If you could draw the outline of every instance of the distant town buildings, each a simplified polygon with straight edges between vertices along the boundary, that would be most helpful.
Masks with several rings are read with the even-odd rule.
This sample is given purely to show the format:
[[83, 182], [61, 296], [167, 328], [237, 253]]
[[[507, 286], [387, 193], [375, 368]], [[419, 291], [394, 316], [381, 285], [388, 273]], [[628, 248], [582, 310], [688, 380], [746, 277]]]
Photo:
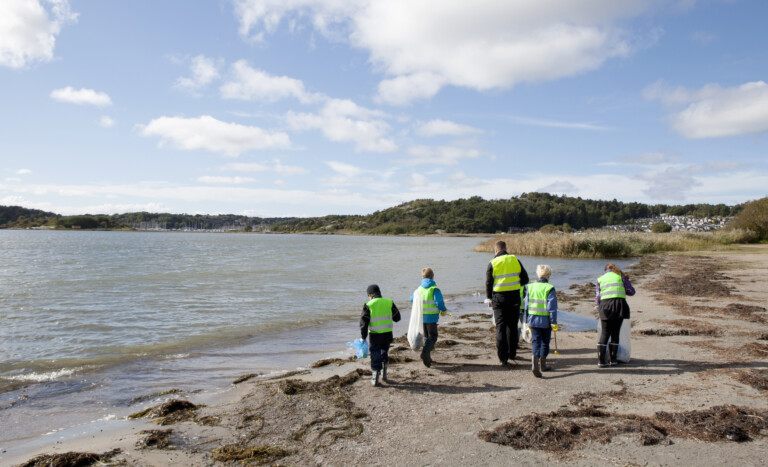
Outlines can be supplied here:
[[674, 216], [666, 214], [661, 214], [660, 216], [647, 218], [640, 218], [622, 225], [610, 225], [602, 228], [603, 230], [651, 232], [652, 225], [659, 222], [664, 222], [671, 226], [673, 231], [706, 232], [723, 228], [733, 217], [719, 217], [721, 216], [697, 218], [688, 216]]

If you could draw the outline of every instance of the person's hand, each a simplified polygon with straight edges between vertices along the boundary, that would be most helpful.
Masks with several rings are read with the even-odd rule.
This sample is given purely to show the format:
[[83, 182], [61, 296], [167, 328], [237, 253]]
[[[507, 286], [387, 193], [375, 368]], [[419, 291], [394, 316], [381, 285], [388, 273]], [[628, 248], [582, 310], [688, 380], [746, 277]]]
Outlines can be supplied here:
[[557, 332], [558, 332], [558, 325], [556, 324], [552, 324], [551, 327], [552, 327], [552, 331]]
[[446, 311], [442, 311], [440, 314], [441, 317], [445, 317], [447, 313]]
[[491, 299], [486, 298], [484, 301], [488, 306], [490, 308], [492, 307], [492, 303]]

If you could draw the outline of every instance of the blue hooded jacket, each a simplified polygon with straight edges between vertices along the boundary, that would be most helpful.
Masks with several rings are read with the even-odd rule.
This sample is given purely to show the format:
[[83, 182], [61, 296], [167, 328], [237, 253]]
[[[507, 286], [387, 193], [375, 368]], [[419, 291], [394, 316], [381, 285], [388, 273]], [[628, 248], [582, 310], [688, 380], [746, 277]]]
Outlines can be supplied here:
[[[442, 294], [439, 288], [434, 289], [434, 299], [437, 306], [438, 310], [442, 312], [446, 310]], [[440, 314], [435, 314], [433, 315], [424, 315], [423, 320], [425, 324], [437, 323], [439, 319]], [[421, 282], [420, 286], [426, 289], [435, 286], [436, 284], [434, 280], [426, 278], [423, 278]], [[413, 302], [413, 295], [411, 295], [410, 301]]]

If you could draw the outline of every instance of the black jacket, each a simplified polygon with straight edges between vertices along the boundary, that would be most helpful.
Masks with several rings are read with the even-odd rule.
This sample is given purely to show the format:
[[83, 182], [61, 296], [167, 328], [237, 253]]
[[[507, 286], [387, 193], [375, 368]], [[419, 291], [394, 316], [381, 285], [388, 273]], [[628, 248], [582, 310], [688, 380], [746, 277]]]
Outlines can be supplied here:
[[[518, 290], [503, 292], [493, 292], [493, 264], [489, 261], [486, 272], [486, 298], [491, 299], [494, 294], [504, 295], [509, 294], [515, 294], [519, 297], [520, 292]], [[519, 276], [520, 282], [520, 286], [522, 287], [529, 283], [529, 278], [527, 272], [522, 264], [518, 261], [520, 263], [521, 271]], [[509, 254], [505, 251], [502, 251], [495, 255], [495, 257]]]
[[[370, 336], [370, 341], [371, 345], [389, 345], [393, 340], [393, 332], [387, 332], [385, 333], [372, 333]], [[360, 323], [361, 336], [364, 341], [368, 336], [368, 329], [370, 321], [370, 311], [366, 303], [363, 307]], [[394, 322], [398, 322], [402, 319], [399, 311], [393, 301], [392, 308], [392, 318]], [[382, 298], [380, 294], [376, 294], [370, 299]]]

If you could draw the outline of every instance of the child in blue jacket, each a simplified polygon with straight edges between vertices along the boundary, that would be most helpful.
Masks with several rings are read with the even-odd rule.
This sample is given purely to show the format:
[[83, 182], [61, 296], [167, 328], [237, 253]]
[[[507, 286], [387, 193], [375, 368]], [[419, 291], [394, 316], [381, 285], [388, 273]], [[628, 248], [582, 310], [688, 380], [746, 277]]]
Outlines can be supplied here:
[[446, 309], [441, 291], [436, 286], [434, 279], [434, 273], [432, 269], [429, 267], [422, 269], [422, 280], [419, 289], [416, 291], [422, 295], [418, 297], [411, 296], [411, 302], [413, 302], [414, 298], [422, 300], [423, 308], [423, 329], [425, 340], [424, 346], [421, 353], [421, 359], [426, 367], [430, 367], [432, 362], [430, 354], [436, 343], [438, 338], [438, 332], [437, 327], [440, 316], [445, 316]]

